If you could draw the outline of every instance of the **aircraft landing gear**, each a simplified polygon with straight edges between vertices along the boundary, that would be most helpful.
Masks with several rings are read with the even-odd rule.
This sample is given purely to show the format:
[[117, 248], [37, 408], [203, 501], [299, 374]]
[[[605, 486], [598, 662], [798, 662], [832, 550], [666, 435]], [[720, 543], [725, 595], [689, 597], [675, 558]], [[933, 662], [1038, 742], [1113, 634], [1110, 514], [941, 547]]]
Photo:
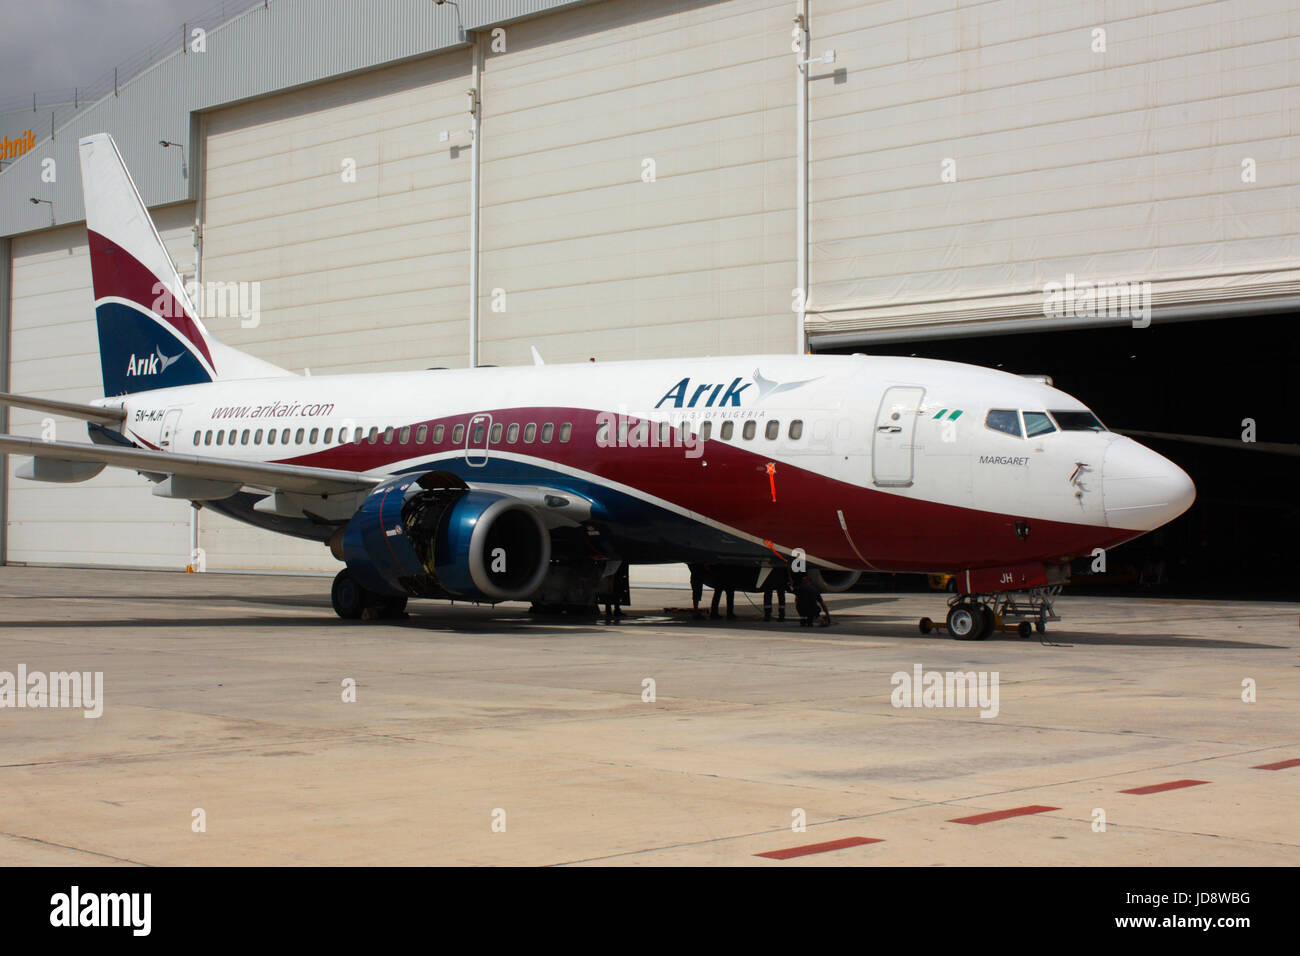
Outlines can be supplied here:
[[942, 625], [955, 640], [985, 640], [997, 629], [1012, 630], [1022, 638], [1029, 638], [1035, 631], [1042, 635], [1046, 630], [1046, 622], [1060, 620], [1054, 611], [1053, 598], [1060, 593], [1060, 585], [992, 594], [968, 594], [950, 599], [946, 622], [941, 625], [927, 617], [920, 618], [919, 631], [927, 635]]
[[351, 620], [360, 619], [396, 619], [406, 617], [407, 598], [403, 596], [393, 596], [377, 594], [363, 587], [347, 569], [343, 569], [335, 577], [331, 591], [332, 606], [340, 618]]

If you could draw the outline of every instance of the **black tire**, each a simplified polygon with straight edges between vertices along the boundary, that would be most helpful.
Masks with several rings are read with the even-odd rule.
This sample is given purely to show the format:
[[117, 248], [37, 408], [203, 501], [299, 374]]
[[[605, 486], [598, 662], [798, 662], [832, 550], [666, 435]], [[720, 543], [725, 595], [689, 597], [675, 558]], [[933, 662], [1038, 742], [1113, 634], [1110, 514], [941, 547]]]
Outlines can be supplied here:
[[332, 585], [331, 594], [332, 607], [340, 618], [351, 620], [360, 618], [368, 603], [369, 594], [348, 570], [344, 569], [337, 574]]
[[1018, 633], [1021, 638], [1029, 638], [1033, 632], [1033, 626], [1027, 621], [1022, 621], [1018, 626]]
[[948, 631], [951, 637], [958, 640], [976, 640], [981, 639], [980, 632], [983, 626], [981, 613], [977, 606], [968, 602], [961, 602], [950, 608], [946, 620]]
[[919, 629], [921, 634], [927, 634], [931, 633], [934, 627], [933, 621], [928, 617], [922, 617], [918, 624]]
[[997, 625], [997, 619], [993, 609], [984, 604], [981, 608], [981, 616], [983, 621], [983, 625], [981, 633], [978, 639], [982, 640], [988, 638], [995, 632]]

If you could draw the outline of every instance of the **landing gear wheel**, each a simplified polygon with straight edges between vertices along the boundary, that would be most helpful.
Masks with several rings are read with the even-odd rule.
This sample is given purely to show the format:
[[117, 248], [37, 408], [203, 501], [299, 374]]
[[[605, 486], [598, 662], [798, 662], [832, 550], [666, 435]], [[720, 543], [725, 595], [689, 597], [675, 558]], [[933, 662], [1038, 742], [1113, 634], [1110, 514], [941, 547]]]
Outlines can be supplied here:
[[987, 638], [993, 634], [997, 626], [997, 619], [993, 610], [986, 605], [981, 605], [982, 628], [981, 633], [977, 639], [982, 640]]
[[946, 621], [949, 633], [954, 639], [963, 640], [977, 640], [982, 639], [983, 622], [980, 608], [972, 603], [963, 602], [955, 605], [949, 610]]
[[934, 622], [928, 617], [922, 617], [917, 625], [921, 634], [930, 634], [934, 628]]
[[1032, 625], [1027, 621], [1021, 621], [1018, 626], [1018, 633], [1021, 638], [1026, 638], [1030, 637], [1033, 631]]
[[368, 603], [368, 593], [348, 570], [344, 569], [337, 574], [332, 585], [331, 598], [333, 608], [339, 617], [350, 620], [360, 618]]

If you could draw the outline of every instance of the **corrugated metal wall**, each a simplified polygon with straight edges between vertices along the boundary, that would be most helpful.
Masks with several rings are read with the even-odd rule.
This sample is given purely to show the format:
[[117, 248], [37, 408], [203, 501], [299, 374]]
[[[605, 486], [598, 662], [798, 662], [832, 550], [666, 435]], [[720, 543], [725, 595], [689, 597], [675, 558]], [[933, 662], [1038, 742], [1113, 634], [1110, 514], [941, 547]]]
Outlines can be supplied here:
[[[611, 0], [596, 6], [551, 15], [508, 28], [505, 52], [488, 52], [484, 63], [482, 203], [482, 357], [490, 364], [527, 362], [529, 345], [537, 345], [549, 361], [658, 357], [788, 350], [793, 326], [793, 75], [787, 52], [792, 6], [789, 0], [661, 3], [651, 8], [631, 0]], [[493, 291], [504, 291], [504, 311], [494, 311]]]
[[[821, 333], [934, 323], [969, 323], [1015, 316], [1042, 320], [1043, 286], [1048, 282], [1152, 280], [1154, 303], [1182, 304], [1300, 293], [1297, 240], [1300, 155], [1293, 147], [1300, 89], [1294, 64], [1300, 24], [1291, 0], [1132, 0], [1121, 5], [927, 2], [862, 4], [851, 0], [812, 0], [813, 50], [837, 49], [836, 66], [815, 68], [811, 102], [811, 304], [810, 331]], [[1242, 181], [1249, 160], [1257, 181]], [[956, 176], [944, 181], [945, 159]]]

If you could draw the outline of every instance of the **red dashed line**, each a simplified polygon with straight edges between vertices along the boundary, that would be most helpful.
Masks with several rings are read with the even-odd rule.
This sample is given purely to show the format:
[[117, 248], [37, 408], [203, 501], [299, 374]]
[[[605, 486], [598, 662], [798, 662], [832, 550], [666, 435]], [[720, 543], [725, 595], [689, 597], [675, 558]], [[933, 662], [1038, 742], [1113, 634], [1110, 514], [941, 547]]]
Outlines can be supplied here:
[[1187, 779], [1123, 790], [1119, 792], [1137, 795], [1144, 795], [1205, 784], [1209, 781]]
[[1040, 805], [1031, 805], [1023, 807], [985, 813], [961, 818], [952, 819], [947, 822], [977, 825], [1018, 816], [1035, 814], [1061, 809], [1057, 807]]
[[884, 841], [875, 838], [849, 837], [843, 839], [821, 843], [801, 846], [755, 854], [756, 856], [780, 860], [843, 849], [849, 847], [865, 845]]
[[1300, 758], [1296, 758], [1268, 764], [1255, 766], [1250, 769], [1273, 770], [1279, 770], [1286, 769], [1291, 767], [1300, 766]]

